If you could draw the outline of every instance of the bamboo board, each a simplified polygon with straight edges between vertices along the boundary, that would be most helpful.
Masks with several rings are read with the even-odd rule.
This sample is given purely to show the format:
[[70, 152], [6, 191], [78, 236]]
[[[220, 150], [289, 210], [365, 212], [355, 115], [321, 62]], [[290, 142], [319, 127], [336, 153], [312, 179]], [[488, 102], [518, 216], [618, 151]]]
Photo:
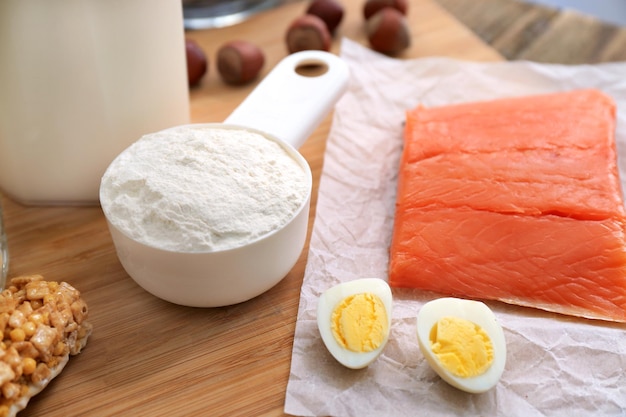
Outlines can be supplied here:
[[[94, 331], [85, 350], [72, 359], [62, 374], [31, 402], [21, 416], [185, 415], [282, 416], [301, 284], [308, 250], [304, 249], [296, 266], [278, 285], [259, 297], [235, 306], [210, 309], [197, 309], [177, 306], [151, 296], [134, 283], [119, 264], [100, 207], [26, 207], [2, 197], [12, 265], [9, 276], [38, 273], [51, 280], [67, 281], [79, 289], [89, 304]], [[410, 2], [409, 20], [412, 32], [412, 46], [399, 59], [437, 55], [473, 60], [500, 60], [501, 56], [431, 0]], [[198, 41], [212, 60], [220, 45], [228, 40], [246, 39], [255, 41], [266, 54], [265, 74], [287, 53], [284, 41], [285, 30], [291, 21], [305, 10], [307, 2], [297, 1], [258, 15], [242, 24], [222, 29], [190, 32], [186, 35]], [[209, 73], [200, 86], [191, 91], [191, 117], [194, 122], [222, 121], [253, 88], [254, 84], [236, 88], [224, 85], [218, 78], [215, 63], [211, 61]], [[314, 179], [310, 228], [314, 219], [316, 199], [326, 140], [331, 122], [330, 114], [299, 150], [311, 165]], [[333, 45], [333, 52], [339, 53], [339, 38], [345, 36], [366, 45], [361, 11], [362, 1], [345, 0], [346, 13]]]

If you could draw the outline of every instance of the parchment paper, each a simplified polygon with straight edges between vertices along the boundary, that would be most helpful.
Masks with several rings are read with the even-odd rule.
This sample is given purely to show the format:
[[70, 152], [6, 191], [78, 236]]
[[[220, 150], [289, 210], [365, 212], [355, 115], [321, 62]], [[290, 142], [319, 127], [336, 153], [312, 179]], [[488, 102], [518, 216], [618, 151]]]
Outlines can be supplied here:
[[397, 174], [402, 142], [402, 126], [406, 110], [421, 104], [429, 106], [589, 87], [601, 89], [617, 100], [619, 112], [617, 133], [621, 178], [626, 181], [626, 63], [579, 66], [542, 65], [528, 62], [472, 63], [443, 58], [431, 58], [403, 61], [382, 56], [347, 39], [342, 41], [341, 55], [351, 67], [350, 88], [337, 105], [327, 146], [307, 264], [302, 290], [285, 405], [285, 413], [302, 416], [420, 416], [481, 415], [531, 416], [622, 415], [626, 412], [626, 326], [573, 318], [495, 302], [488, 302], [504, 329], [508, 352], [506, 368], [498, 386], [486, 393], [478, 395], [467, 394], [447, 385], [429, 367], [419, 349], [415, 334], [416, 315], [423, 302], [441, 296], [417, 291], [395, 290], [391, 336], [383, 354], [365, 370], [348, 370], [334, 360], [323, 344], [316, 325], [317, 299], [322, 292], [337, 283], [363, 277], [387, 277], [388, 249], [392, 233]]

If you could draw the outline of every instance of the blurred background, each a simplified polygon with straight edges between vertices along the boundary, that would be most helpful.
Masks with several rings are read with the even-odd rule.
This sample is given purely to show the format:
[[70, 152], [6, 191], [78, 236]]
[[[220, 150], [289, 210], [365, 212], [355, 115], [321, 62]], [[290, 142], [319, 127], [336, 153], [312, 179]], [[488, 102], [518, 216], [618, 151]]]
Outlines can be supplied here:
[[539, 0], [523, 0], [532, 3], [536, 3], [559, 8], [576, 10], [588, 14], [592, 15], [604, 21], [622, 26], [626, 25], [626, 0]]
[[[183, 0], [185, 23], [186, 29], [203, 29], [213, 27], [223, 27], [238, 23], [254, 14], [285, 3], [295, 1], [309, 1], [307, 0]], [[626, 25], [626, 0], [521, 0], [531, 3], [535, 3], [562, 9], [570, 9], [594, 16], [606, 22], [622, 26]]]

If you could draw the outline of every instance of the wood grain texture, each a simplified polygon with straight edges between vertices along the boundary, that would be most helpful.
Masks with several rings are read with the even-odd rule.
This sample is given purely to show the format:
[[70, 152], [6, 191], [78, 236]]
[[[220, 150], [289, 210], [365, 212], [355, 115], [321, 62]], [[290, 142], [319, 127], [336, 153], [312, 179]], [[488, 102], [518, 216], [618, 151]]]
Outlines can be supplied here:
[[558, 10], [550, 7], [527, 3], [519, 0], [435, 0], [442, 6], [476, 33], [481, 39], [494, 48], [508, 60], [528, 60], [545, 63], [580, 64], [620, 61], [626, 60], [626, 28], [604, 23], [594, 18], [572, 10]]
[[[248, 302], [223, 308], [201, 309], [177, 306], [158, 299], [145, 292], [129, 278], [117, 260], [101, 209], [97, 207], [26, 207], [2, 197], [12, 263], [9, 275], [40, 273], [50, 280], [65, 280], [78, 288], [88, 302], [94, 331], [84, 352], [71, 359], [65, 371], [36, 397], [20, 416], [199, 416], [282, 416], [300, 291], [306, 262], [306, 247], [293, 270], [276, 287]], [[501, 60], [502, 56], [432, 0], [412, 1], [409, 18], [414, 43], [399, 59], [436, 55], [486, 61]], [[254, 40], [266, 53], [265, 75], [287, 53], [283, 38], [289, 22], [304, 11], [307, 2], [295, 2], [256, 16], [243, 24], [217, 30], [189, 32], [188, 37], [196, 39], [212, 60], [221, 43], [237, 38]], [[193, 122], [222, 121], [254, 87], [255, 83], [239, 88], [225, 86], [216, 75], [215, 63], [211, 61], [210, 72], [199, 87], [191, 90], [191, 109]], [[332, 122], [330, 114], [299, 150], [311, 165], [314, 181], [309, 231], [312, 227], [326, 139]], [[346, 14], [333, 45], [333, 52], [339, 52], [339, 37], [345, 36], [365, 44], [360, 0], [345, 0]]]

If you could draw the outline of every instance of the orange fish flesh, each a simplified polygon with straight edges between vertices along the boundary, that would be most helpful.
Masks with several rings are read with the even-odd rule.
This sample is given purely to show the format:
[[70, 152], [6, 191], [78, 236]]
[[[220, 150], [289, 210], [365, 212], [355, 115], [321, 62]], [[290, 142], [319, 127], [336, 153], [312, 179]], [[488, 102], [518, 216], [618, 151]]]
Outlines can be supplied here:
[[501, 301], [575, 316], [626, 323], [626, 217], [618, 170], [615, 140], [615, 104], [611, 98], [596, 90], [578, 90], [566, 92], [429, 108], [418, 107], [407, 112], [404, 148], [400, 164], [393, 236], [390, 249], [389, 282], [391, 286], [415, 288], [462, 297]]

